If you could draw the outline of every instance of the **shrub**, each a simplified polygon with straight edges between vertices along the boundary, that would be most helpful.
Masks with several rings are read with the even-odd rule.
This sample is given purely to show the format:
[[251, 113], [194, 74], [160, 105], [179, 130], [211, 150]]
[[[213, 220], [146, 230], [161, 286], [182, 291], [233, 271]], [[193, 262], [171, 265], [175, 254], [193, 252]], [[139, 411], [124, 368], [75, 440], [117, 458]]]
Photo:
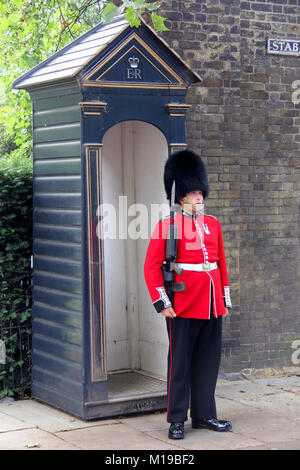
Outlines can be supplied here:
[[0, 161], [0, 339], [2, 347], [2, 353], [5, 347], [5, 363], [0, 363], [0, 398], [11, 395], [15, 398], [23, 398], [30, 393], [31, 341], [31, 310], [32, 302], [31, 283], [32, 225], [32, 165], [29, 159], [2, 157]]

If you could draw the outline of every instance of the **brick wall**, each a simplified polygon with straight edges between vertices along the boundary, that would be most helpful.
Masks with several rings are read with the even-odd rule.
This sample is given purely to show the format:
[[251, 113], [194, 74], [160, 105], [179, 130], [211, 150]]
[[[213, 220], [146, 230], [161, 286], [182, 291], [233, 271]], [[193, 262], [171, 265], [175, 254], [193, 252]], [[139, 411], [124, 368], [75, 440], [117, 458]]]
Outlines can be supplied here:
[[207, 166], [211, 190], [205, 212], [216, 215], [222, 223], [234, 308], [230, 317], [224, 323], [222, 368], [227, 371], [236, 371], [240, 369], [291, 366], [292, 345], [293, 339], [300, 339], [300, 290], [299, 253], [300, 218], [299, 205], [300, 183], [300, 105], [292, 102], [293, 82], [300, 79], [300, 57], [266, 55], [266, 41], [268, 37], [283, 39], [300, 38], [300, 1], [295, 0], [251, 1], [222, 0], [164, 0], [162, 6], [170, 31], [163, 33], [164, 38], [203, 79], [202, 84], [190, 88], [186, 102], [193, 104], [187, 120], [187, 139], [189, 147], [200, 153]]

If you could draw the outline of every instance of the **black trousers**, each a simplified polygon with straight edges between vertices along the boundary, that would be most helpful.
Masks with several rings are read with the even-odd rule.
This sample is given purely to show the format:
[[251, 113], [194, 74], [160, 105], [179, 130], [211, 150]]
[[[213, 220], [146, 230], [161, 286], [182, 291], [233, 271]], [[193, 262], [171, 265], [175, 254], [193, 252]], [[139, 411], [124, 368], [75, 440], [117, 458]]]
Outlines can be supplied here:
[[187, 420], [187, 411], [190, 403], [190, 414], [192, 419], [216, 418], [215, 390], [220, 363], [221, 351], [222, 317], [215, 318], [211, 316], [209, 320], [182, 318], [178, 317], [166, 319], [169, 338], [168, 371], [167, 383], [168, 389], [168, 399], [167, 422], [183, 422]]

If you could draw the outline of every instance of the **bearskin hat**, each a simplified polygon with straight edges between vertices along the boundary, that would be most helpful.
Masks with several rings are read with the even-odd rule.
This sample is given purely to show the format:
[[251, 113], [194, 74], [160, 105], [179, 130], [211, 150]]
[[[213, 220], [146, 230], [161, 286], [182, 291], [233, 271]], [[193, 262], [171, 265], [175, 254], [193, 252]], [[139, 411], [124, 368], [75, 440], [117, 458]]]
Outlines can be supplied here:
[[205, 166], [199, 155], [189, 150], [184, 150], [173, 153], [169, 156], [165, 164], [164, 171], [164, 185], [167, 197], [167, 199], [171, 200], [171, 192], [173, 181], [175, 182], [175, 203], [180, 203], [180, 199], [184, 197], [189, 192], [197, 190], [201, 190], [205, 199], [208, 196], [209, 190], [208, 180]]

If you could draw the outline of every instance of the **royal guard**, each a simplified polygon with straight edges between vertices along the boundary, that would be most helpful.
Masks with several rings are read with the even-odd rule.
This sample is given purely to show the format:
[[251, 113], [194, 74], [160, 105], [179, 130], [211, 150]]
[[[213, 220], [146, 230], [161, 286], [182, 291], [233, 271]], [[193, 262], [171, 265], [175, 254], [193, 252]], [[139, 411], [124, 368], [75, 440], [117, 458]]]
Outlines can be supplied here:
[[228, 277], [220, 222], [216, 217], [204, 214], [204, 201], [208, 196], [209, 188], [206, 170], [201, 158], [192, 151], [184, 150], [170, 155], [164, 167], [164, 184], [167, 197], [170, 203], [170, 215], [157, 223], [148, 246], [144, 267], [145, 280], [154, 306], [157, 312], [166, 318], [169, 343], [167, 382], [168, 394], [167, 420], [170, 424], [169, 438], [181, 440], [184, 436], [184, 423], [187, 419], [187, 413], [190, 403], [190, 413], [193, 428], [205, 428], [217, 431], [230, 431], [232, 427], [229, 421], [217, 419], [215, 399], [215, 391], [221, 356], [222, 317], [228, 314], [228, 309], [232, 307]]

